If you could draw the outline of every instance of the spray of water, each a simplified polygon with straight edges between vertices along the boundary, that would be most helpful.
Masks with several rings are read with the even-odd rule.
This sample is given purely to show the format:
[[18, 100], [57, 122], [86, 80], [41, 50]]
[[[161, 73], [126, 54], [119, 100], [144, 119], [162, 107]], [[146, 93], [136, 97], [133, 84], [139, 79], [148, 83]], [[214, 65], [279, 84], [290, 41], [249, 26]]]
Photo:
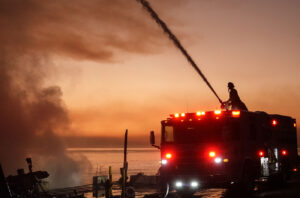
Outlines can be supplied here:
[[185, 49], [177, 38], [171, 31], [165, 23], [166, 22], [162, 21], [158, 15], [152, 8], [147, 0], [136, 0], [142, 4], [144, 8], [148, 11], [151, 16], [156, 22], [163, 30], [169, 37], [173, 42], [177, 48], [181, 51], [191, 65], [201, 77], [207, 85], [217, 98], [222, 105], [222, 101], [214, 89], [209, 82], [205, 76], [201, 71], [190, 55], [188, 53], [186, 49]]

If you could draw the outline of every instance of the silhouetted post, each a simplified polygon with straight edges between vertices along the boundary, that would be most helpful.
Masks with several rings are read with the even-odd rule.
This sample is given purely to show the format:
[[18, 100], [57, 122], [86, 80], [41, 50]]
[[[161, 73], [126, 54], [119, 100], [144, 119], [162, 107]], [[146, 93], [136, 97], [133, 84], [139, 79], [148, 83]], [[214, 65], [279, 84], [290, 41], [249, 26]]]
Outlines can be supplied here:
[[112, 198], [112, 168], [113, 167], [109, 166], [109, 182], [110, 186], [109, 191], [109, 198]]
[[32, 173], [33, 172], [32, 169], [32, 162], [31, 158], [26, 158], [26, 161], [28, 165], [29, 172]]
[[1, 164], [0, 165], [0, 197], [3, 198], [1, 197], [6, 198], [11, 198], [12, 196], [10, 192], [10, 189], [6, 181], [3, 170]]
[[124, 148], [124, 159], [122, 173], [122, 198], [126, 198], [126, 189], [127, 173], [127, 142], [128, 130], [126, 129], [125, 133]]

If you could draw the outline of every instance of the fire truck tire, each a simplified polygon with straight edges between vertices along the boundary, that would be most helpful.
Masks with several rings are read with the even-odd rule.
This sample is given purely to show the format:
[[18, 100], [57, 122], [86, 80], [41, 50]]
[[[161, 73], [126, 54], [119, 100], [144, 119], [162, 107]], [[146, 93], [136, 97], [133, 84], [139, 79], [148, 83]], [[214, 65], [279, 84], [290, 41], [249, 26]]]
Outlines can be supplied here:
[[162, 198], [167, 197], [168, 194], [170, 189], [169, 190], [170, 185], [169, 184], [165, 179], [161, 179], [159, 182], [159, 189], [158, 189]]

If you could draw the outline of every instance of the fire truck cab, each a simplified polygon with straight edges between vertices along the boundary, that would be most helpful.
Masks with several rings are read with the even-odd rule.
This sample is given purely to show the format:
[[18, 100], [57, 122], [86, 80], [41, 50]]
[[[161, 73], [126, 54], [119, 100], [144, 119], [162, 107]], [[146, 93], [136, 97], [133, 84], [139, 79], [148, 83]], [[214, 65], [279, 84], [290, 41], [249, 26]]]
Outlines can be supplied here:
[[[296, 165], [297, 155], [297, 141], [296, 120], [288, 116], [276, 115], [271, 115], [264, 112], [254, 112], [234, 110], [217, 110], [215, 111], [171, 114], [166, 120], [161, 121], [161, 166], [159, 172], [162, 183], [168, 185], [180, 193], [193, 193], [202, 188], [220, 187], [224, 188], [239, 184], [251, 190], [255, 182], [271, 180], [280, 182], [285, 180], [293, 171], [297, 171]], [[155, 144], [154, 132], [151, 133], [151, 145]]]

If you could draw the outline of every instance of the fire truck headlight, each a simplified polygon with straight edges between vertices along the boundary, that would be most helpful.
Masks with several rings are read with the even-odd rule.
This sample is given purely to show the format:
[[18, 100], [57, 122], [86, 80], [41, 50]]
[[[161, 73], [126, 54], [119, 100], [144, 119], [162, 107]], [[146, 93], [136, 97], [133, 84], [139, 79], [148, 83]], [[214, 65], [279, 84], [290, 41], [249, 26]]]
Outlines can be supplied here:
[[179, 188], [183, 186], [183, 183], [180, 181], [176, 181], [175, 184], [176, 187]]
[[197, 188], [199, 184], [197, 181], [192, 181], [190, 184], [191, 187], [193, 188]]
[[167, 164], [167, 160], [166, 159], [162, 159], [161, 162], [162, 165], [166, 165]]
[[214, 163], [221, 163], [222, 161], [222, 159], [218, 157], [217, 158], [216, 157], [214, 161], [216, 162]]

